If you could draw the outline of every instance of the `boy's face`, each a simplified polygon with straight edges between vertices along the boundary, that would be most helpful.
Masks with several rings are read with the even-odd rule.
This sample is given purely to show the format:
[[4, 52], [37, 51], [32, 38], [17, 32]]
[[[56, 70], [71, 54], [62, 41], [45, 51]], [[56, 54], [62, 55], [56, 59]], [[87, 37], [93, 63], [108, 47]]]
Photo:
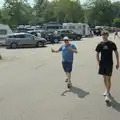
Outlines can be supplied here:
[[102, 37], [104, 41], [107, 41], [108, 39], [108, 34], [103, 34]]

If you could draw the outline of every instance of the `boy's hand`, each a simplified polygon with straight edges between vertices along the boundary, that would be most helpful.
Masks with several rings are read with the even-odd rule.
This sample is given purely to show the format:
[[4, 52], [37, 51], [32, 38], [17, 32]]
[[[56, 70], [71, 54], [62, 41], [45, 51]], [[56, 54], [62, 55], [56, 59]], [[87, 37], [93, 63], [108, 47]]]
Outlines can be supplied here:
[[117, 64], [116, 67], [116, 69], [119, 69], [119, 64]]

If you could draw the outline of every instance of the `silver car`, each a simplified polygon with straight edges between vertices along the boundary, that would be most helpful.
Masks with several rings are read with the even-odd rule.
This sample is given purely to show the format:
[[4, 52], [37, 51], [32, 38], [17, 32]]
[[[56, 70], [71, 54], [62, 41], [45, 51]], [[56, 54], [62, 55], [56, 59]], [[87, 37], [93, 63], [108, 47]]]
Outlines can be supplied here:
[[46, 45], [47, 41], [43, 38], [37, 37], [28, 33], [17, 33], [9, 35], [8, 36], [6, 40], [6, 44], [7, 48], [13, 48], [14, 49], [20, 47], [29, 46], [42, 47]]

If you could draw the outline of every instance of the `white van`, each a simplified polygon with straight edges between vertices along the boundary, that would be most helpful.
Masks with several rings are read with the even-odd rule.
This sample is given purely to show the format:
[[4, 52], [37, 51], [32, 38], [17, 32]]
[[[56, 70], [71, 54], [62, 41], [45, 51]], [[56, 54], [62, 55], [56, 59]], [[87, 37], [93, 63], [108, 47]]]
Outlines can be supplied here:
[[4, 24], [0, 24], [0, 44], [3, 44], [4, 46], [5, 40], [6, 39], [8, 35], [13, 33], [9, 26]]
[[63, 23], [63, 29], [68, 29], [73, 31], [78, 34], [82, 35], [83, 37], [88, 36], [90, 36], [90, 29], [89, 25], [88, 25], [84, 23]]

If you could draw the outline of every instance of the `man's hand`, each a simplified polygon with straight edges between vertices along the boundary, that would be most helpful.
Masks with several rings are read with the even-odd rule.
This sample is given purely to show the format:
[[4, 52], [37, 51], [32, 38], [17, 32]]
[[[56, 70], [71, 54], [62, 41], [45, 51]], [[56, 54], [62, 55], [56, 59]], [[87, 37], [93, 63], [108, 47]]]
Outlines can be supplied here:
[[58, 53], [60, 51], [56, 50], [55, 50], [51, 48], [51, 52], [54, 53]]
[[74, 53], [78, 53], [78, 51], [73, 49], [70, 47], [68, 47], [68, 49], [69, 51]]
[[119, 69], [119, 64], [117, 64], [116, 67], [116, 69]]
[[73, 49], [70, 47], [68, 47], [68, 50], [72, 52], [73, 52]]
[[54, 53], [55, 51], [55, 49], [54, 51], [51, 47], [51, 52]]

